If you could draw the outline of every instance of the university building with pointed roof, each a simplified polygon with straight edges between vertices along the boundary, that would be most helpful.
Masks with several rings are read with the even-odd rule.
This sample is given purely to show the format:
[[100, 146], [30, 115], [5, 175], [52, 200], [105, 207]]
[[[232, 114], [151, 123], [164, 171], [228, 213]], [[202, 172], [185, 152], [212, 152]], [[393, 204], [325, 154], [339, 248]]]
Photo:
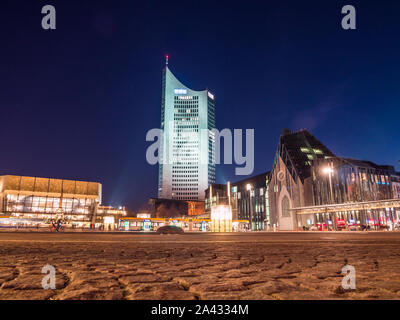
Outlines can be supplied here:
[[400, 220], [399, 194], [400, 186], [400, 175], [395, 170], [393, 166], [379, 165], [369, 161], [338, 157], [308, 131], [304, 130], [293, 132], [285, 129], [280, 137], [272, 168], [268, 187], [269, 197], [269, 209], [271, 213], [271, 224], [277, 226], [281, 230], [300, 230], [314, 225], [321, 229], [335, 230], [347, 227], [365, 225], [370, 225], [375, 228], [395, 223]]

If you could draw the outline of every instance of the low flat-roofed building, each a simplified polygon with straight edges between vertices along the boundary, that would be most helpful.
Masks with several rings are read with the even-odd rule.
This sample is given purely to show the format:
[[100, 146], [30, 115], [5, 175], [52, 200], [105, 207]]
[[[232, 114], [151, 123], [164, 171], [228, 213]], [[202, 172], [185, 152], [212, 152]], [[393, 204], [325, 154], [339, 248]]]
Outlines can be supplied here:
[[113, 230], [117, 228], [118, 228], [118, 224], [120, 219], [128, 215], [125, 207], [116, 207], [99, 205], [97, 209], [96, 214], [96, 218], [95, 227], [98, 228], [105, 230]]
[[94, 220], [98, 206], [102, 200], [102, 184], [95, 182], [90, 182], [60, 179], [33, 177], [10, 175], [0, 176], [0, 211], [2, 215], [27, 219], [34, 221], [43, 221], [61, 218], [76, 226], [89, 226]]
[[152, 217], [159, 218], [171, 218], [178, 217], [199, 215], [204, 214], [204, 201], [200, 200], [186, 200], [170, 199], [154, 198], [150, 198], [149, 203], [151, 207]]

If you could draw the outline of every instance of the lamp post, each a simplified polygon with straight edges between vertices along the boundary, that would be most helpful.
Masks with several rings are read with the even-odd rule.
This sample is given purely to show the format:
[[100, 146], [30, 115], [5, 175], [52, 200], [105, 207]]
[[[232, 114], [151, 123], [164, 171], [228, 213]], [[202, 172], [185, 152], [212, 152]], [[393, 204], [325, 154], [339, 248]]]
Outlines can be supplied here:
[[227, 194], [228, 200], [228, 204], [231, 208], [231, 186], [230, 181], [228, 181], [227, 186]]
[[253, 226], [252, 221], [253, 223], [252, 207], [252, 203], [251, 194], [252, 186], [251, 184], [247, 184], [246, 189], [247, 187], [247, 191], [249, 191], [249, 209], [250, 225], [250, 230], [253, 231]]
[[328, 174], [329, 178], [330, 198], [330, 203], [333, 204], [334, 202], [333, 203], [333, 198], [332, 181], [332, 177], [333, 169], [331, 167], [327, 167], [323, 169], [323, 173], [326, 174]]
[[[333, 171], [332, 167], [328, 166], [322, 170], [324, 174], [328, 174], [329, 178], [329, 182], [330, 196], [330, 203], [333, 204], [334, 204], [333, 194], [332, 181], [332, 175]], [[336, 214], [334, 214], [334, 227], [336, 231]]]

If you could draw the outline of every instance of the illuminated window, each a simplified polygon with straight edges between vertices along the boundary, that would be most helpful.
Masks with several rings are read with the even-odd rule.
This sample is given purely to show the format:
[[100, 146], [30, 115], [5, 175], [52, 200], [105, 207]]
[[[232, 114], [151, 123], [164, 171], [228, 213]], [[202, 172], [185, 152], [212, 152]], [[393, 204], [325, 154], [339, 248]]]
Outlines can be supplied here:
[[322, 150], [318, 149], [313, 149], [314, 153], [319, 154], [323, 154]]
[[308, 159], [313, 160], [314, 159], [314, 155], [308, 154], [307, 155]]
[[311, 150], [307, 148], [303, 147], [299, 149], [304, 153], [311, 153]]

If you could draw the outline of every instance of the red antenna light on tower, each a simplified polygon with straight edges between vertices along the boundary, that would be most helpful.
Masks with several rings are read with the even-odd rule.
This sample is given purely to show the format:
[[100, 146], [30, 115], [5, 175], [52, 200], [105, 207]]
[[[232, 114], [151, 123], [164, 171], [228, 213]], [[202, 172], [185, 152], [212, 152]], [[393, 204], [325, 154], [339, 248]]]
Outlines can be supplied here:
[[166, 63], [166, 65], [168, 65], [169, 55], [167, 55], [169, 54], [165, 55]]

